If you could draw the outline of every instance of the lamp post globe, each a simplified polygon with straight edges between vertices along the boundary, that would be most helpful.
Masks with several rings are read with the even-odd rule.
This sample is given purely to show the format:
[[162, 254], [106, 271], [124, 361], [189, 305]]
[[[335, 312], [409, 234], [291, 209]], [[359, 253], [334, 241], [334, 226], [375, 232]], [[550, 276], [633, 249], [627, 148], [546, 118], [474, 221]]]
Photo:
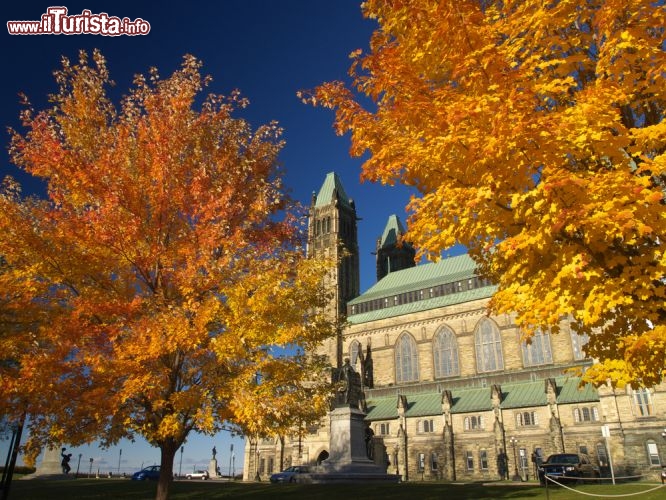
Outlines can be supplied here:
[[517, 445], [518, 439], [514, 436], [512, 436], [509, 440], [511, 444], [513, 449], [514, 467], [514, 475], [512, 479], [514, 481], [519, 481], [522, 479], [521, 478], [518, 472], [517, 453]]

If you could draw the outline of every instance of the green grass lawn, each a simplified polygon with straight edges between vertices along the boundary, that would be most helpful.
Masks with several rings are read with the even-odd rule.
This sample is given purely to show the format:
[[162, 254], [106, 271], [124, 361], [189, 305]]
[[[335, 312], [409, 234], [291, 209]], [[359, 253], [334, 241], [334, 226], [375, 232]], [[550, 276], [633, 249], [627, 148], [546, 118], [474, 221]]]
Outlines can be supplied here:
[[[218, 481], [175, 481], [172, 486], [170, 499], [174, 500], [240, 498], [255, 499], [305, 499], [332, 500], [377, 499], [387, 500], [398, 499], [423, 500], [432, 499], [460, 500], [511, 499], [547, 499], [546, 490], [535, 483], [478, 483], [462, 484], [419, 482], [396, 484], [366, 485], [313, 485], [299, 484], [275, 485], [267, 483], [230, 483]], [[150, 499], [154, 497], [157, 483], [139, 482], [116, 479], [79, 479], [75, 480], [13, 480], [10, 492], [10, 500], [49, 500], [128, 499]], [[548, 498], [554, 500], [597, 499], [642, 492], [657, 487], [656, 483], [641, 482], [614, 486], [609, 484], [575, 486], [576, 492], [558, 487], [548, 489]], [[665, 498], [666, 488], [662, 487], [649, 493], [626, 497], [623, 499], [658, 500]], [[594, 494], [593, 498], [582, 493]]]

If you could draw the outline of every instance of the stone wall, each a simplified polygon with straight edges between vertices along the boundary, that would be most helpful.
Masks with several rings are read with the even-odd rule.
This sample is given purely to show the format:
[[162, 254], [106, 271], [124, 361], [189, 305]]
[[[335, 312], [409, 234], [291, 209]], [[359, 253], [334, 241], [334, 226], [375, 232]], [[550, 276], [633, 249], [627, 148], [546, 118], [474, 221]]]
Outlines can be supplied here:
[[[448, 431], [443, 412], [431, 416], [436, 425], [432, 432], [418, 433], [418, 418], [397, 418], [372, 422], [373, 426], [389, 423], [389, 435], [375, 435], [386, 448], [389, 463], [387, 472], [400, 474], [409, 481], [449, 479], [466, 480], [490, 480], [500, 478], [500, 457], [505, 451], [509, 477], [513, 477], [516, 470], [524, 477], [534, 478], [533, 452], [539, 450], [544, 459], [551, 453], [586, 451], [595, 462], [603, 461], [606, 446], [601, 434], [601, 425], [608, 425], [611, 433], [609, 447], [616, 475], [637, 474], [656, 474], [661, 467], [650, 463], [647, 446], [650, 441], [657, 447], [660, 463], [666, 463], [666, 440], [662, 435], [666, 426], [666, 384], [650, 389], [650, 414], [645, 416], [637, 410], [631, 389], [598, 388], [598, 401], [562, 404], [555, 400], [542, 405], [523, 408], [503, 408], [496, 414], [492, 411], [451, 414]], [[346, 327], [343, 337], [343, 355], [348, 356], [351, 343], [357, 339], [363, 350], [370, 343], [374, 365], [375, 395], [416, 394], [427, 391], [434, 392], [456, 387], [487, 387], [489, 399], [492, 385], [522, 381], [539, 381], [562, 375], [567, 368], [584, 367], [591, 362], [575, 359], [569, 324], [563, 321], [559, 335], [550, 335], [552, 362], [542, 366], [524, 367], [520, 334], [508, 315], [490, 318], [498, 325], [501, 334], [504, 369], [498, 372], [478, 373], [476, 364], [474, 330], [479, 321], [487, 316], [485, 299]], [[432, 339], [442, 325], [454, 331], [458, 342], [460, 376], [444, 379], [435, 379]], [[415, 339], [418, 350], [419, 382], [397, 385], [395, 371], [395, 344], [405, 331]], [[292, 454], [292, 463], [313, 463], [329, 447], [327, 419], [322, 427], [300, 443], [301, 454]], [[537, 425], [519, 426], [516, 422], [517, 411], [535, 412]], [[482, 429], [465, 430], [464, 423], [465, 416], [482, 416], [484, 424]], [[260, 456], [278, 455], [275, 445], [259, 445]], [[252, 480], [254, 472], [251, 461], [244, 477]], [[297, 443], [289, 442], [290, 449], [296, 449]], [[590, 416], [586, 421], [582, 416], [585, 410]], [[511, 437], [515, 438], [515, 459]], [[525, 458], [521, 461], [521, 449]]]

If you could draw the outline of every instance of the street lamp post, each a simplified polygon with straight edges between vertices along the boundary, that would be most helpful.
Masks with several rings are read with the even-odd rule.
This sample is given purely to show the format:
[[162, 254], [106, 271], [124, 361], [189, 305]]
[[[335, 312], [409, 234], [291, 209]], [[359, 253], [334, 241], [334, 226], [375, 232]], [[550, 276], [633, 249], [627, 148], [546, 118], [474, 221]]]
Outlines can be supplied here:
[[511, 444], [513, 449], [514, 465], [514, 475], [512, 479], [514, 481], [519, 481], [521, 480], [520, 476], [518, 472], [518, 468], [517, 457], [516, 448], [518, 440], [515, 436], [510, 437], [510, 442]]
[[605, 445], [609, 462], [609, 466], [611, 474], [612, 484], [615, 484], [615, 478], [612, 459], [612, 455], [609, 443], [610, 433], [610, 429], [609, 425], [603, 425], [601, 429], [602, 433], [602, 437], [604, 437]]
[[120, 467], [121, 463], [122, 449], [119, 449], [119, 458], [118, 463], [117, 474], [120, 475]]
[[181, 446], [180, 453], [180, 458], [179, 471], [179, 475], [178, 473], [179, 479], [182, 475], [182, 462], [183, 458], [184, 446]]
[[230, 448], [229, 468], [228, 475], [229, 473], [229, 481], [233, 480], [232, 479], [231, 464], [232, 466], [232, 459], [234, 447], [233, 443], [231, 443]]
[[79, 453], [78, 457], [78, 461], [76, 473], [75, 477], [79, 478], [78, 477], [80, 466], [82, 455], [82, 453]]
[[92, 457], [89, 459], [90, 465], [88, 477], [89, 479], [92, 473], [92, 471], [93, 463], [94, 459]]

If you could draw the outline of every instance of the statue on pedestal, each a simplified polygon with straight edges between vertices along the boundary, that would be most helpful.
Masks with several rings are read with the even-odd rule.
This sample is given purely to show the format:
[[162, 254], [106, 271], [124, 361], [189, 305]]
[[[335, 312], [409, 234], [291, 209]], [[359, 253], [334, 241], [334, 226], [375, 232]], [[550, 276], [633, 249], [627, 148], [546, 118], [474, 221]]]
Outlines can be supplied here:
[[219, 471], [219, 466], [218, 468], [216, 457], [217, 451], [215, 445], [212, 449], [212, 457], [209, 464], [208, 471], [210, 477], [217, 477], [220, 475], [218, 471]]
[[361, 377], [346, 358], [342, 367], [333, 371], [332, 377], [336, 390], [333, 406], [329, 414], [330, 424], [328, 457], [307, 476], [313, 482], [349, 482], [384, 481], [397, 482], [400, 478], [396, 475], [386, 475], [386, 463], [376, 464], [374, 458], [384, 455], [384, 448], [379, 449], [380, 441], [374, 439], [373, 431], [365, 420], [367, 413]]
[[341, 383], [336, 396], [334, 404], [335, 407], [348, 406], [358, 408], [363, 398], [360, 375], [356, 373], [350, 363], [349, 358], [345, 358], [344, 365], [339, 370], [335, 370], [333, 374], [333, 383]]

